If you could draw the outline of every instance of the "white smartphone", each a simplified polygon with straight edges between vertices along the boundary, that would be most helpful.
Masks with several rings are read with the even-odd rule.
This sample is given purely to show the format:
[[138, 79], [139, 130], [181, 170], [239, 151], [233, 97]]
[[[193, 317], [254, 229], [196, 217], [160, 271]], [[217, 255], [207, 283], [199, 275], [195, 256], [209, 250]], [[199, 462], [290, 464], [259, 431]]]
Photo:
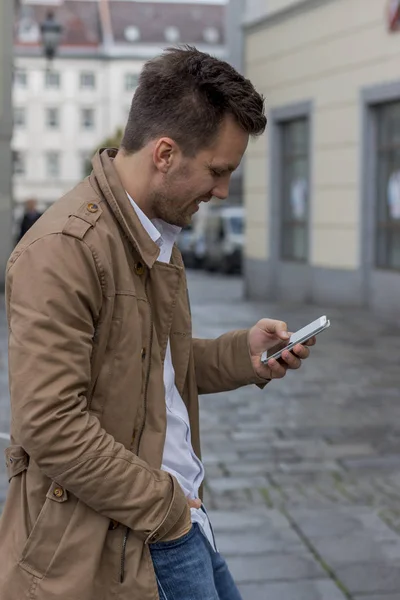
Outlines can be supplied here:
[[281, 342], [269, 350], [264, 352], [261, 356], [261, 362], [266, 365], [271, 358], [277, 359], [281, 358], [281, 357], [284, 350], [291, 350], [295, 345], [304, 343], [314, 336], [315, 336], [329, 327], [330, 323], [326, 316], [323, 316], [292, 334], [288, 342]]

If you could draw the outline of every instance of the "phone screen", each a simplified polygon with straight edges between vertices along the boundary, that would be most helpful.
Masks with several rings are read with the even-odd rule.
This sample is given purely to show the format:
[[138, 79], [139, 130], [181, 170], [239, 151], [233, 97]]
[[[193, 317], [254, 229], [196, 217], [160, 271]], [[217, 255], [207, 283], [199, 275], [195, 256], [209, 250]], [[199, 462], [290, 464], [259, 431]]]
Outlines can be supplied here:
[[321, 318], [306, 326], [294, 333], [290, 338], [289, 343], [297, 344], [301, 340], [305, 338], [309, 338], [313, 336], [316, 330], [323, 325], [322, 318]]

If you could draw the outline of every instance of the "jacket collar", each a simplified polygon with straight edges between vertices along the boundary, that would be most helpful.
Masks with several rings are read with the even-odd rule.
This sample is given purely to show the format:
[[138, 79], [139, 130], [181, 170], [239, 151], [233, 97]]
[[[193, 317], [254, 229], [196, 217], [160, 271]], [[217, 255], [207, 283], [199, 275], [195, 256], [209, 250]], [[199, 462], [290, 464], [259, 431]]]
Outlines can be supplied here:
[[117, 155], [117, 149], [100, 149], [95, 155], [92, 160], [93, 170], [93, 174], [102, 193], [106, 201], [126, 236], [131, 243], [135, 248], [148, 268], [151, 268], [159, 256], [160, 250], [158, 246], [150, 237], [143, 226], [132, 206], [115, 169], [112, 160]]

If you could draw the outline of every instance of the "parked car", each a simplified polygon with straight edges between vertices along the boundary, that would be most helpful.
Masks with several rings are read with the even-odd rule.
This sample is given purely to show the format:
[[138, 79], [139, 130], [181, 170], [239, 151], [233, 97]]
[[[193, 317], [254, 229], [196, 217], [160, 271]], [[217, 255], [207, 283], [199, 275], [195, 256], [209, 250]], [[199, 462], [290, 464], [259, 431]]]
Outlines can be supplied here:
[[204, 260], [205, 268], [211, 271], [215, 270], [226, 273], [240, 272], [242, 267], [242, 257], [244, 242], [244, 226], [245, 228], [244, 208], [237, 206], [214, 206], [207, 214], [205, 225], [205, 253]]
[[186, 267], [196, 269], [202, 267], [204, 259], [205, 247], [204, 232], [197, 226], [197, 222], [195, 219], [193, 223], [183, 228], [178, 238], [177, 245], [180, 250]]

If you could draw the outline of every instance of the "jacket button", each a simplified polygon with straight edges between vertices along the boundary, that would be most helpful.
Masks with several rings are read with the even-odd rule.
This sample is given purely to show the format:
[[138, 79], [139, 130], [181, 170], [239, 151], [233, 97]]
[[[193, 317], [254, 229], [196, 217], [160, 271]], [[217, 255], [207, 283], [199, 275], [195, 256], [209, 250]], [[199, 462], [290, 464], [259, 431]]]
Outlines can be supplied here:
[[87, 210], [90, 212], [94, 213], [98, 211], [99, 208], [97, 204], [93, 203], [89, 203], [87, 206]]
[[134, 269], [136, 274], [139, 275], [143, 275], [144, 271], [144, 266], [140, 261], [136, 263], [135, 262]]
[[143, 361], [146, 357], [146, 350], [147, 349], [143, 348], [141, 350], [141, 357]]
[[63, 489], [60, 487], [56, 487], [53, 492], [53, 495], [57, 497], [57, 498], [61, 498], [63, 495]]

